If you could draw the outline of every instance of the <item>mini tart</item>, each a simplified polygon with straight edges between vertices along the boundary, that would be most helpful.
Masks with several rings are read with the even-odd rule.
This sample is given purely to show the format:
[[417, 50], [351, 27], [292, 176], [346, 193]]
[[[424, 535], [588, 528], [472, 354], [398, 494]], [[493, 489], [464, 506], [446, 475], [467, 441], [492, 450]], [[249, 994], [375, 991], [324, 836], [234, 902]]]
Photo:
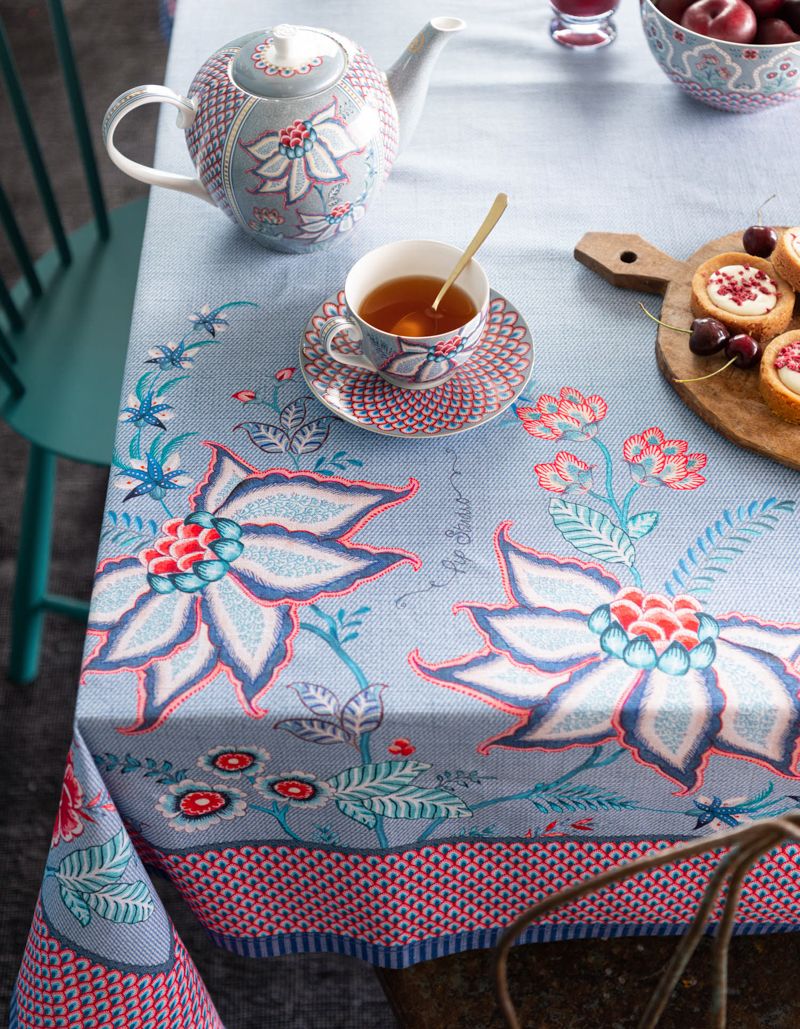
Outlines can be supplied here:
[[781, 418], [789, 422], [800, 423], [800, 330], [792, 330], [777, 337], [765, 349], [759, 369], [759, 386], [762, 397], [770, 409]]
[[[777, 275], [771, 263], [745, 253], [727, 252], [709, 259], [699, 266], [693, 276], [691, 286], [691, 309], [695, 317], [714, 317], [735, 333], [745, 332], [763, 343], [787, 330], [793, 314], [795, 294], [788, 282]], [[735, 313], [737, 307], [744, 307], [743, 313]], [[726, 269], [739, 269], [731, 275]]]
[[771, 259], [775, 269], [796, 291], [800, 291], [800, 227], [792, 227], [783, 232], [779, 238]]

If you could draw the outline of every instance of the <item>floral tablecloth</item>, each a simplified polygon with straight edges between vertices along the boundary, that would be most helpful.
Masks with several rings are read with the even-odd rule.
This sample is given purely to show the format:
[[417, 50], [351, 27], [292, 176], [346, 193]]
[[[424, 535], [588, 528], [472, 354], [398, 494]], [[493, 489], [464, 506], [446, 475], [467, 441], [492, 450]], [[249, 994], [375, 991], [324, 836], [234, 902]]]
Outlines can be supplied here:
[[[149, 869], [169, 877], [215, 941], [245, 956], [328, 950], [393, 968], [494, 941], [503, 925], [532, 901], [574, 880], [671, 842], [791, 809], [798, 800], [800, 606], [793, 555], [797, 537], [798, 475], [732, 446], [686, 410], [655, 369], [652, 327], [635, 302], [573, 263], [570, 250], [585, 228], [637, 231], [678, 256], [751, 220], [764, 192], [778, 192], [776, 219], [792, 222], [793, 167], [775, 165], [765, 186], [758, 161], [791, 132], [788, 110], [740, 120], [691, 104], [660, 76], [641, 38], [634, 4], [623, 5], [620, 40], [610, 51], [579, 63], [547, 42], [544, 4], [454, 4], [471, 26], [442, 57], [419, 133], [366, 219], [331, 251], [303, 258], [269, 254], [240, 236], [222, 215], [185, 197], [161, 193], [152, 199], [71, 751], [52, 846], [11, 1015], [18, 1025], [217, 1026], [213, 1004], [152, 888]], [[467, 435], [419, 442], [369, 436], [337, 420], [311, 398], [296, 366], [307, 319], [327, 294], [336, 307], [345, 270], [357, 256], [386, 239], [430, 235], [458, 242], [502, 181], [512, 205], [482, 257], [500, 297], [491, 316], [513, 327], [509, 297], [532, 325], [537, 351], [534, 379], [519, 402], [488, 426]], [[708, 879], [710, 863], [699, 859], [583, 900], [530, 929], [529, 940], [681, 932]], [[228, 7], [181, 0], [167, 81], [182, 90], [207, 52], [253, 25], [286, 17], [250, 0]], [[800, 928], [798, 849], [788, 845], [756, 865], [742, 901], [738, 931], [754, 933]], [[388, 62], [431, 12], [412, 0], [386, 24], [376, 4], [298, 3], [292, 17], [309, 24], [334, 24]], [[168, 117], [159, 129], [158, 164], [186, 167], [182, 140]], [[736, 141], [737, 161], [717, 161]]]

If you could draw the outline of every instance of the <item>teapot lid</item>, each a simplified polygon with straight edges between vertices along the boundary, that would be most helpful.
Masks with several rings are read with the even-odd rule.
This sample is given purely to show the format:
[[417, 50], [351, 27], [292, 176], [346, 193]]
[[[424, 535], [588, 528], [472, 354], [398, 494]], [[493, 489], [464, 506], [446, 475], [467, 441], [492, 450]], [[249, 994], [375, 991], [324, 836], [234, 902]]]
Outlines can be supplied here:
[[235, 83], [248, 92], [256, 96], [275, 99], [304, 97], [317, 93], [338, 81], [347, 68], [347, 53], [336, 39], [320, 30], [303, 26], [283, 24], [246, 36], [240, 42], [240, 49], [231, 66], [231, 75]]

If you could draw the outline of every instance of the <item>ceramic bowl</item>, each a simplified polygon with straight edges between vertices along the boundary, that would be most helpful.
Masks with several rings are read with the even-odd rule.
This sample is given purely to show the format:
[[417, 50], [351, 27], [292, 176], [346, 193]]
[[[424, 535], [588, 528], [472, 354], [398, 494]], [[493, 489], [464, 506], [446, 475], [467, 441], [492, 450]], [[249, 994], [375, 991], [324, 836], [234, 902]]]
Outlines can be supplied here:
[[691, 96], [712, 107], [736, 113], [748, 113], [775, 106], [800, 97], [800, 42], [774, 45], [741, 44], [712, 39], [686, 29], [672, 21], [657, 9], [651, 0], [641, 0], [640, 9], [643, 26], [649, 48], [662, 70], [674, 83]]

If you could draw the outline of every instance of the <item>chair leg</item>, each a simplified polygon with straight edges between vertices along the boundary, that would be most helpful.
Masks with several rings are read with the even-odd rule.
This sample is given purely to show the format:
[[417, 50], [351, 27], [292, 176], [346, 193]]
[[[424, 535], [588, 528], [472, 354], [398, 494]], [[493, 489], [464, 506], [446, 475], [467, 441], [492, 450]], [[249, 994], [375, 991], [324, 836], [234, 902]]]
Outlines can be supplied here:
[[9, 674], [12, 681], [21, 684], [31, 683], [38, 675], [39, 655], [45, 612], [43, 602], [47, 588], [51, 543], [53, 510], [55, 491], [56, 458], [54, 454], [35, 445], [31, 445], [22, 517], [16, 579], [12, 604], [12, 639]]

